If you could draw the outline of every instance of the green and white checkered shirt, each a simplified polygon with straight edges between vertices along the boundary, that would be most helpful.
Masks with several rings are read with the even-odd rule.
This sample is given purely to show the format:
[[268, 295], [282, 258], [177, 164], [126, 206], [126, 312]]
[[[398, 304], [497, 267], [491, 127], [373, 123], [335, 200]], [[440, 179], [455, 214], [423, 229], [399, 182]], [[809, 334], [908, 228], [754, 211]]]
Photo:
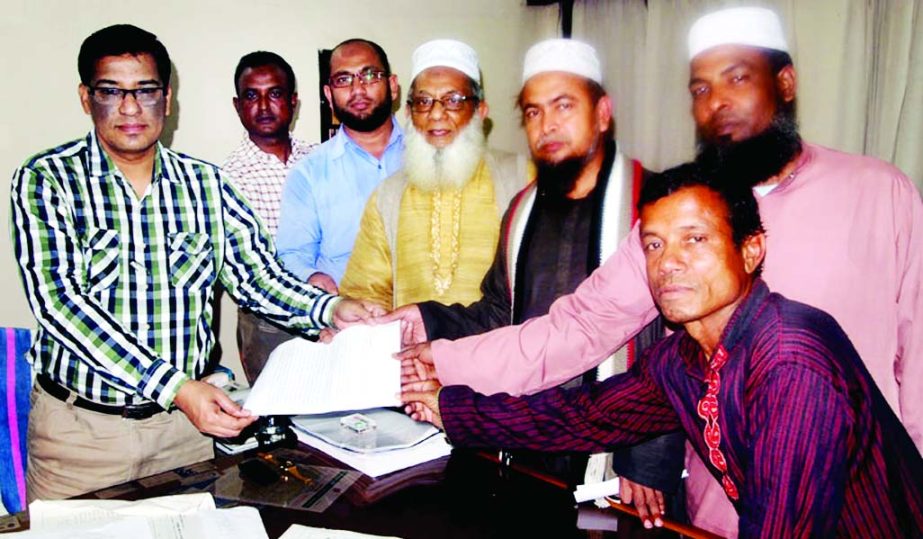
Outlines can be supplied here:
[[241, 195], [223, 179], [217, 166], [172, 151], [158, 144], [152, 181], [148, 192], [140, 198], [100, 146], [93, 131], [87, 137], [34, 156], [13, 174], [11, 228], [16, 257], [28, 300], [39, 325], [30, 355], [36, 370], [87, 399], [109, 405], [139, 404], [152, 399], [167, 409], [183, 381], [201, 377], [213, 345], [212, 304], [216, 277], [239, 305], [277, 323], [307, 333], [330, 324], [337, 297], [298, 281], [275, 260], [273, 242]]

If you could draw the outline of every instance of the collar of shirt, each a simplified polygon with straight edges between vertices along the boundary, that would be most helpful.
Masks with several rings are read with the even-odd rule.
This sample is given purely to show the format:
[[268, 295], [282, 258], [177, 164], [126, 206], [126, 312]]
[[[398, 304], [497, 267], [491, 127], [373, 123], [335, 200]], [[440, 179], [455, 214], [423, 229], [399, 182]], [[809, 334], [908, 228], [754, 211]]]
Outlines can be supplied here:
[[276, 156], [266, 152], [260, 148], [252, 141], [247, 133], [244, 133], [241, 143], [238, 149], [235, 153], [238, 157], [249, 162], [272, 167], [277, 166], [287, 170], [298, 161], [313, 150], [318, 145], [309, 143], [295, 138], [290, 132], [291, 150], [288, 159], [286, 163], [281, 162]]
[[[87, 144], [89, 159], [89, 177], [94, 179], [101, 180], [113, 175], [124, 178], [124, 176], [101, 145], [94, 128], [87, 136]], [[159, 140], [156, 145], [155, 159], [154, 163], [151, 186], [162, 178], [175, 183], [181, 180], [172, 175], [169, 169], [162, 166], [164, 159], [162, 153], [164, 149]]]
[[780, 182], [770, 191], [763, 196], [768, 196], [773, 193], [786, 191], [798, 179], [801, 172], [814, 158], [814, 149], [808, 144], [802, 142], [801, 147], [801, 152], [797, 158], [796, 166], [790, 174]]
[[[362, 153], [377, 161], [379, 160], [373, 157], [347, 134], [345, 129], [341, 126], [332, 140], [331, 158], [336, 159], [341, 157], [349, 147], [354, 151]], [[402, 144], [403, 140], [403, 131], [393, 114], [391, 120], [393, 128], [385, 151], [388, 151], [397, 144]]]
[[[718, 343], [726, 349], [733, 359], [733, 350], [741, 338], [751, 327], [751, 322], [758, 313], [765, 300], [771, 292], [761, 278], [757, 278], [754, 282], [749, 294], [733, 313], [722, 333]], [[685, 364], [686, 372], [694, 378], [704, 380], [704, 371], [706, 364], [711, 358], [704, 357], [704, 353], [699, 345], [689, 334], [685, 332], [679, 345], [680, 354]]]

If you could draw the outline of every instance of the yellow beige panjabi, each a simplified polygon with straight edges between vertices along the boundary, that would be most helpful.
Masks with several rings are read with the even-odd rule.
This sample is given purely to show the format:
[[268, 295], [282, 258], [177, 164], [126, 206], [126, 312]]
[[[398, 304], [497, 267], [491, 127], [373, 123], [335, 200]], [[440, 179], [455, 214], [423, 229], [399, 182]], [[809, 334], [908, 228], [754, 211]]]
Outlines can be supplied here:
[[[468, 304], [480, 298], [480, 282], [493, 260], [497, 244], [501, 216], [513, 194], [527, 183], [528, 175], [523, 167], [499, 167], [517, 170], [512, 174], [497, 173], [484, 159], [476, 170], [474, 177], [460, 190], [424, 191], [409, 184], [401, 171], [385, 182], [399, 182], [403, 186], [396, 218], [396, 236], [390, 239], [386, 227], [387, 215], [382, 215], [382, 191], [389, 188], [384, 184], [374, 192], [367, 203], [360, 225], [360, 229], [340, 289], [342, 295], [371, 300], [390, 308], [410, 303], [433, 300], [448, 304], [457, 303]], [[497, 189], [498, 182], [494, 174], [519, 176], [516, 180], [505, 179], [506, 184], [514, 183], [514, 187]]]

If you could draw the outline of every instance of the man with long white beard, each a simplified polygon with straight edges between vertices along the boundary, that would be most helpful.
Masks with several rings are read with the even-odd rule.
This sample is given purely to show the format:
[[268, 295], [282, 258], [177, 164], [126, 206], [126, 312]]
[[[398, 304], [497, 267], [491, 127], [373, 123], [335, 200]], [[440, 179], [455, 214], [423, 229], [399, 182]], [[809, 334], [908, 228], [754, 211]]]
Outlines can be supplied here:
[[414, 52], [412, 60], [412, 82], [406, 112], [404, 167], [376, 188], [367, 202], [356, 241], [340, 287], [341, 293], [353, 297], [361, 297], [389, 307], [427, 300], [468, 303], [480, 299], [479, 285], [493, 258], [502, 215], [513, 195], [527, 183], [530, 175], [525, 157], [487, 149], [483, 121], [489, 111], [483, 97], [477, 54], [471, 47], [458, 41], [441, 39], [424, 43]]

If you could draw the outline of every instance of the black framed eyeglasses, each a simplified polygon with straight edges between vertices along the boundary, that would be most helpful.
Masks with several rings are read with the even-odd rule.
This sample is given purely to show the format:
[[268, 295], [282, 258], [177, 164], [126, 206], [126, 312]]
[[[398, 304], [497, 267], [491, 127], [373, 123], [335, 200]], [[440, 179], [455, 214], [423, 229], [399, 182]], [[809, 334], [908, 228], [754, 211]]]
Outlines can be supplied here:
[[165, 87], [161, 86], [144, 87], [133, 89], [126, 89], [115, 87], [88, 86], [89, 93], [98, 104], [108, 106], [119, 105], [129, 93], [140, 106], [152, 106], [158, 104], [162, 98], [164, 94]]
[[330, 87], [339, 88], [352, 87], [354, 80], [358, 80], [361, 85], [365, 86], [375, 84], [381, 81], [388, 76], [385, 71], [372, 68], [367, 68], [355, 73], [338, 73], [331, 76], [329, 80]]
[[457, 93], [451, 93], [438, 98], [426, 95], [419, 95], [408, 98], [407, 102], [413, 113], [426, 113], [432, 110], [437, 102], [441, 103], [443, 107], [446, 111], [456, 112], [462, 110], [467, 102], [477, 103], [479, 99], [475, 96], [468, 96]]

